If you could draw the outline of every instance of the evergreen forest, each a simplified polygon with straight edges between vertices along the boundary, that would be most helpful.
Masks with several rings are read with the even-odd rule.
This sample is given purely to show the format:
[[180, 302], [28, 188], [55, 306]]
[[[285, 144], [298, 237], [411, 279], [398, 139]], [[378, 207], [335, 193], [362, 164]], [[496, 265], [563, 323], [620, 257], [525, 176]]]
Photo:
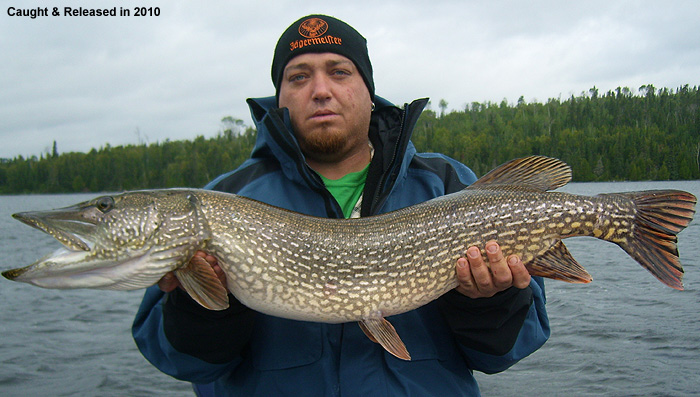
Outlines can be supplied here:
[[[572, 166], [574, 181], [671, 180], [700, 179], [700, 88], [685, 86], [673, 89], [643, 85], [635, 94], [628, 88], [619, 88], [601, 94], [595, 86], [587, 92], [564, 99], [550, 99], [545, 103], [528, 103], [521, 97], [516, 104], [510, 104], [505, 100], [499, 103], [472, 103], [461, 110], [446, 112], [447, 102], [440, 101], [438, 111], [429, 109], [422, 113], [413, 135], [413, 141], [419, 151], [444, 153], [468, 165], [479, 175], [512, 158], [538, 154], [560, 158]], [[238, 166], [249, 156], [255, 142], [255, 129], [228, 115], [222, 119], [222, 131], [212, 138], [197, 137], [193, 140], [121, 146], [107, 146], [84, 153], [75, 152], [59, 154], [55, 145], [53, 152], [29, 158], [0, 159], [0, 194], [83, 192], [117, 191], [151, 188], [184, 187], [201, 187], [213, 178]]]

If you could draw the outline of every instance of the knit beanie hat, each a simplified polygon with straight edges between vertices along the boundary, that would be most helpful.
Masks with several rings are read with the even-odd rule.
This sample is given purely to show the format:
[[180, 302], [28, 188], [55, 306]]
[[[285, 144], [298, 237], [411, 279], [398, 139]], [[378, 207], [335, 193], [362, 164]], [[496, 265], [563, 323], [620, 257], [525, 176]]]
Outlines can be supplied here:
[[374, 100], [374, 85], [372, 68], [365, 38], [347, 23], [332, 17], [324, 15], [309, 15], [298, 20], [288, 27], [281, 36], [276, 46], [271, 70], [272, 80], [276, 90], [277, 99], [279, 96], [279, 92], [285, 66], [292, 58], [305, 53], [320, 53], [329, 52], [342, 55], [353, 61], [361, 75], [369, 91], [372, 100]]

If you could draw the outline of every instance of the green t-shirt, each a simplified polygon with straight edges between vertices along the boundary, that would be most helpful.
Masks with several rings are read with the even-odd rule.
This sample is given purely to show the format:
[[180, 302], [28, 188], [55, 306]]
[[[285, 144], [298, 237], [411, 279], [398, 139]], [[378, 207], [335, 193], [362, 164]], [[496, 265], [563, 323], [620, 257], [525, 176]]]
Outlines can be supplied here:
[[353, 209], [360, 198], [363, 192], [369, 168], [369, 164], [362, 171], [350, 173], [336, 180], [328, 179], [320, 175], [326, 187], [340, 205], [345, 218], [349, 218]]

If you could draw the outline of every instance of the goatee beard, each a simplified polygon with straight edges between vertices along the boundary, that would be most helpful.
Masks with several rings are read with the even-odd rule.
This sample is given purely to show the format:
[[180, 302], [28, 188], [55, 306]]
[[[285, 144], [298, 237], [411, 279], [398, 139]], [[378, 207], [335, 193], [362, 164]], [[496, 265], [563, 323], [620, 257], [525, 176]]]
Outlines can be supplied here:
[[300, 148], [304, 154], [311, 157], [327, 158], [337, 156], [342, 151], [348, 141], [341, 135], [326, 131], [319, 134], [312, 134], [312, 136], [298, 137]]

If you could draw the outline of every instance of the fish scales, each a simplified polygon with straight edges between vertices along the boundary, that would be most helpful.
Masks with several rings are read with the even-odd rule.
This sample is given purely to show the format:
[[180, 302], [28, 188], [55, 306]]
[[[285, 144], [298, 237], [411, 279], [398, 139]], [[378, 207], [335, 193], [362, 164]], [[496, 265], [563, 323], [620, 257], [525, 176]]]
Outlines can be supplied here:
[[[209, 240], [205, 249], [224, 259], [222, 265], [229, 277], [229, 287], [241, 301], [255, 306], [257, 302], [265, 302], [261, 310], [282, 310], [286, 316], [335, 322], [350, 321], [377, 310], [388, 313], [398, 311], [411, 301], [431, 300], [428, 287], [435, 287], [440, 281], [448, 291], [456, 285], [453, 279], [454, 269], [426, 267], [413, 252], [422, 252], [424, 258], [447, 256], [448, 251], [434, 252], [420, 249], [421, 242], [412, 237], [412, 229], [402, 226], [410, 222], [411, 212], [397, 213], [389, 223], [399, 227], [389, 227], [390, 232], [375, 223], [366, 220], [350, 221], [336, 221], [319, 218], [301, 218], [296, 214], [280, 210], [270, 214], [268, 207], [249, 200], [235, 198], [236, 203], [217, 202], [210, 206], [206, 194], [201, 197], [204, 213], [215, 208], [241, 208], [237, 212], [245, 215], [245, 219], [238, 217], [229, 219], [232, 224], [245, 224], [239, 230], [238, 243], [214, 238]], [[228, 246], [243, 243], [255, 252], [254, 266], [249, 264], [246, 257], [250, 252], [246, 249], [228, 256]], [[432, 229], [422, 229], [426, 241], [432, 238], [445, 240], [445, 235], [437, 225]], [[306, 307], [292, 307], [298, 299], [293, 296], [304, 296], [303, 303], [314, 302], [315, 312], [310, 315]], [[273, 241], [286, 241], [281, 244], [296, 244], [293, 250], [275, 248]], [[260, 278], [274, 287], [254, 282]], [[409, 301], [402, 295], [413, 295]], [[214, 237], [219, 233], [212, 229]]]
[[[483, 246], [487, 240], [497, 240], [505, 253], [520, 255], [526, 263], [541, 255], [564, 236], [601, 236], [610, 241], [624, 241], [631, 228], [629, 224], [635, 214], [631, 199], [606, 197], [588, 198], [560, 193], [540, 193], [527, 191], [497, 192], [478, 190], [466, 190], [382, 216], [347, 220], [306, 217], [284, 210], [271, 211], [269, 206], [239, 197], [206, 192], [197, 192], [205, 217], [219, 219], [215, 228], [239, 230], [235, 236], [212, 229], [212, 237], [204, 248], [219, 258], [228, 277], [230, 290], [245, 304], [259, 310], [294, 319], [330, 322], [344, 322], [358, 320], [377, 310], [386, 316], [404, 312], [428, 303], [456, 286], [454, 265], [469, 246]], [[478, 221], [482, 226], [471, 230], [465, 227]], [[244, 247], [233, 252], [226, 247]], [[233, 210], [237, 216], [225, 216]], [[514, 225], [527, 225], [513, 230]], [[229, 236], [223, 240], [215, 236]], [[313, 311], [307, 306], [313, 302]]]
[[[688, 192], [669, 190], [605, 194], [591, 197], [552, 191], [571, 180], [571, 169], [562, 161], [537, 155], [510, 161], [488, 173], [464, 190], [386, 214], [346, 220], [306, 216], [231, 194], [193, 189], [147, 190], [102, 197], [70, 207], [49, 211], [20, 213], [12, 216], [55, 237], [65, 247], [25, 267], [2, 272], [6, 278], [48, 288], [139, 289], [153, 284], [173, 270], [183, 289], [199, 304], [214, 311], [228, 308], [228, 290], [244, 304], [263, 313], [293, 319], [333, 323], [358, 321], [365, 334], [401, 360], [411, 357], [386, 317], [412, 310], [435, 299], [457, 286], [455, 264], [469, 246], [483, 247], [488, 240], [498, 241], [504, 255], [519, 254], [530, 274], [581, 284], [592, 281], [590, 275], [576, 262], [562, 242], [562, 238], [590, 236], [615, 243], [666, 285], [681, 290], [683, 272], [677, 248], [677, 236], [693, 219], [697, 198]], [[206, 260], [194, 255], [199, 249], [215, 256], [226, 276], [225, 287]]]

